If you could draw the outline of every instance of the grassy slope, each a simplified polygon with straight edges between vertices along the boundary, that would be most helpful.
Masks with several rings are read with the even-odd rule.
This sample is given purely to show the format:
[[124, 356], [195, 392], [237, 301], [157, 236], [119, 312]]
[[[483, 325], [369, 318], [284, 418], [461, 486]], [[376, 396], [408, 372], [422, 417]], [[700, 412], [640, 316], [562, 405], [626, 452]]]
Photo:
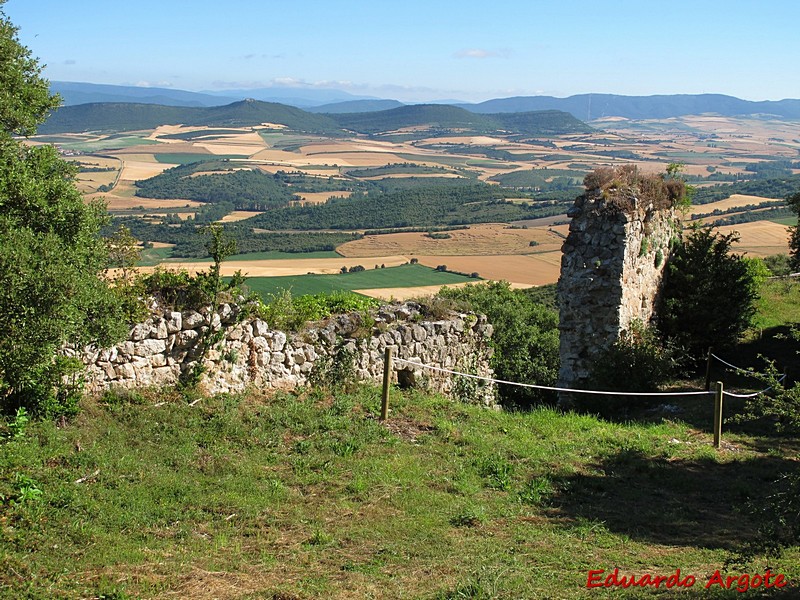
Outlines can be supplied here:
[[[47, 422], [34, 424], [21, 440], [2, 443], [0, 493], [13, 498], [16, 472], [31, 477], [42, 491], [41, 500], [1, 508], [0, 598], [146, 597], [223, 598], [601, 598], [611, 595], [584, 588], [588, 570], [619, 568], [627, 573], [671, 574], [677, 568], [698, 578], [696, 593], [715, 569], [723, 569], [727, 549], [749, 537], [752, 523], [737, 511], [745, 499], [762, 497], [769, 490], [764, 484], [795, 464], [783, 458], [789, 445], [773, 438], [768, 444], [739, 435], [726, 436], [736, 449], [713, 452], [708, 433], [680, 423], [620, 424], [542, 409], [527, 414], [499, 413], [415, 394], [392, 396], [393, 415], [387, 426], [374, 419], [380, 403], [378, 389], [364, 387], [351, 393], [224, 397], [189, 406], [184, 399], [163, 394], [104, 405], [87, 401], [79, 418], [61, 428]], [[768, 564], [775, 570], [797, 579], [799, 552]], [[642, 597], [640, 592], [615, 597]]]

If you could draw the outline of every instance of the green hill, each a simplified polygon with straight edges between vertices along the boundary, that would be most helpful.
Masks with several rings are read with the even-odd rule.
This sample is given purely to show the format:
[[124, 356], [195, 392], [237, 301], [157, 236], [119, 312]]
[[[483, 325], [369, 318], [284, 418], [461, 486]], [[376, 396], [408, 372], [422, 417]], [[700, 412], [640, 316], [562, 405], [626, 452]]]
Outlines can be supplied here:
[[551, 135], [590, 132], [592, 128], [567, 113], [554, 110], [519, 113], [511, 113], [483, 115], [450, 105], [423, 105], [404, 106], [388, 110], [365, 113], [351, 113], [329, 114], [330, 118], [338, 123], [342, 128], [359, 133], [371, 135], [390, 132], [405, 128], [418, 127], [434, 130], [442, 130], [448, 133], [455, 131], [476, 134], [488, 134], [505, 133], [523, 135]]
[[177, 124], [214, 127], [246, 127], [269, 123], [283, 125], [292, 131], [329, 136], [341, 136], [347, 130], [366, 135], [376, 135], [413, 127], [427, 130], [425, 134], [460, 132], [471, 134], [506, 134], [528, 136], [591, 132], [591, 128], [568, 113], [554, 110], [519, 113], [479, 114], [461, 108], [448, 105], [413, 105], [372, 112], [317, 114], [287, 105], [249, 99], [222, 106], [208, 107], [183, 107], [138, 103], [95, 103], [61, 107], [38, 129], [41, 134], [77, 133], [91, 131], [129, 131], [150, 129], [167, 124]]
[[287, 105], [251, 100], [246, 100], [222, 106], [212, 107], [180, 107], [131, 103], [98, 103], [61, 107], [38, 129], [41, 134], [94, 131], [127, 131], [153, 128], [166, 124], [179, 124], [201, 126], [235, 126], [239, 127], [254, 126], [263, 123], [273, 123], [283, 125], [294, 131], [334, 136], [342, 134], [336, 122], [323, 115], [313, 114]]

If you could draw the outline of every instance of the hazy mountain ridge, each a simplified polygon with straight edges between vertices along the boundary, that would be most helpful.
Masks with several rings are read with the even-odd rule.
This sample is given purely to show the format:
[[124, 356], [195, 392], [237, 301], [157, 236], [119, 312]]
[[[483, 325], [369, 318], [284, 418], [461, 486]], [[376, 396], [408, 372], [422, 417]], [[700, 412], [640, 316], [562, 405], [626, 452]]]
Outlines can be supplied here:
[[607, 117], [622, 117], [632, 119], [662, 119], [690, 115], [713, 113], [723, 116], [738, 116], [767, 114], [789, 119], [800, 119], [800, 100], [788, 99], [777, 101], [749, 101], [721, 94], [630, 96], [607, 94], [583, 94], [562, 98], [547, 96], [530, 96], [495, 99], [476, 104], [461, 104], [457, 106], [479, 113], [496, 113], [547, 110], [553, 109], [568, 112], [577, 118], [586, 121]]
[[[481, 114], [559, 110], [567, 112], [584, 121], [613, 116], [634, 119], [660, 119], [695, 114], [713, 113], [725, 116], [737, 116], [766, 114], [788, 119], [800, 119], [800, 100], [790, 99], [775, 101], [749, 101], [722, 94], [690, 94], [635, 96], [590, 93], [561, 98], [550, 96], [524, 96], [494, 99], [479, 103], [452, 102], [448, 104]], [[246, 90], [227, 90], [216, 92], [193, 92], [168, 88], [124, 86], [55, 81], [50, 83], [52, 90], [61, 94], [67, 106], [87, 103], [110, 102], [129, 102], [178, 106], [210, 107], [224, 105], [247, 98], [299, 107], [314, 113], [346, 113], [379, 111], [406, 105], [396, 100], [354, 95], [340, 90], [316, 88], [275, 87]]]

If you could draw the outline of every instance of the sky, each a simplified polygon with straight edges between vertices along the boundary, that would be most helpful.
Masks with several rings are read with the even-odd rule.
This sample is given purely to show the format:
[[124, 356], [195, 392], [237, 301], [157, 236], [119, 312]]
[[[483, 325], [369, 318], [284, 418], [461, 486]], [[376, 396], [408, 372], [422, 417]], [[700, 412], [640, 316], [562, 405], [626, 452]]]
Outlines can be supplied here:
[[274, 87], [335, 88], [359, 95], [418, 102], [441, 100], [481, 101], [493, 98], [527, 95], [567, 96], [585, 93], [609, 93], [629, 95], [722, 93], [753, 101], [800, 98], [800, 1], [796, 0], [492, 0], [282, 0], [137, 0], [131, 3], [118, 0], [7, 0], [2, 10], [19, 30], [18, 37], [45, 66], [44, 75], [51, 80], [172, 88], [196, 91]]

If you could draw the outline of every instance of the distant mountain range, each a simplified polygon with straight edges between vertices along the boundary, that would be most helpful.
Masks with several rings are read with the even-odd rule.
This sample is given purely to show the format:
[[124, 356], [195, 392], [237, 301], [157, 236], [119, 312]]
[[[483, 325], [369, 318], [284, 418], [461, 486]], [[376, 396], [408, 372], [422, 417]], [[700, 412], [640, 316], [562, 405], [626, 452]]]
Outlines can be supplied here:
[[[564, 111], [585, 122], [605, 117], [621, 117], [633, 119], [661, 119], [686, 115], [710, 113], [726, 116], [769, 115], [787, 119], [800, 119], [800, 100], [790, 99], [775, 101], [749, 101], [721, 94], [628, 96], [608, 94], [583, 94], [562, 98], [547, 96], [529, 96], [495, 99], [476, 104], [453, 102], [449, 104], [480, 114], [490, 114], [552, 110]], [[380, 111], [404, 106], [400, 101], [354, 95], [334, 89], [291, 87], [274, 87], [246, 90], [228, 90], [209, 92], [194, 92], [164, 88], [137, 87], [54, 81], [50, 83], [52, 91], [62, 94], [65, 106], [101, 102], [129, 102], [190, 107], [210, 107], [223, 105], [248, 98], [298, 107], [310, 112], [335, 114]]]
[[312, 113], [288, 105], [248, 99], [221, 106], [209, 107], [175, 106], [135, 103], [93, 103], [61, 107], [38, 130], [42, 134], [95, 131], [115, 132], [148, 129], [167, 124], [177, 124], [214, 127], [245, 127], [269, 123], [283, 125], [291, 131], [341, 137], [349, 132], [372, 135], [388, 133], [411, 127], [425, 130], [434, 135], [456, 131], [472, 134], [490, 134], [497, 133], [526, 136], [589, 132], [593, 129], [569, 114], [559, 111], [544, 111], [520, 113], [480, 114], [449, 105], [413, 105], [373, 112], [326, 114]]

